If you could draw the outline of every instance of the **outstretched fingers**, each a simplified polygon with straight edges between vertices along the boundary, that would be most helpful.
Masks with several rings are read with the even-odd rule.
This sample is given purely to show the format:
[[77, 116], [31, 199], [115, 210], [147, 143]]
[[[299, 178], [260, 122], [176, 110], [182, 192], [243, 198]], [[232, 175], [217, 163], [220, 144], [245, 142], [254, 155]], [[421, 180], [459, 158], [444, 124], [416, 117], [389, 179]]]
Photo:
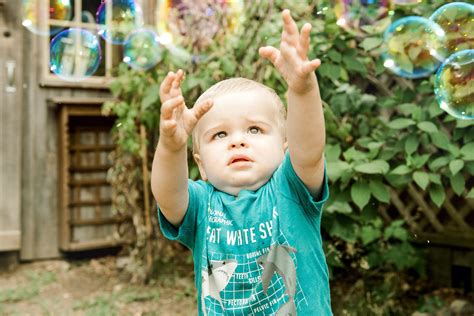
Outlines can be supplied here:
[[173, 119], [173, 114], [178, 107], [183, 106], [184, 106], [184, 99], [181, 95], [177, 97], [173, 98], [166, 101], [162, 104], [161, 109], [161, 119], [162, 121], [166, 120], [170, 120]]
[[307, 23], [305, 23], [302, 28], [299, 40], [298, 53], [302, 59], [306, 59], [307, 58], [307, 54], [309, 50], [310, 42], [310, 38], [311, 24]]
[[283, 25], [282, 37], [282, 41], [285, 41], [289, 43], [289, 45], [295, 45], [297, 44], [299, 32], [296, 23], [291, 16], [290, 12], [288, 9], [284, 9], [282, 13]]
[[315, 60], [308, 61], [303, 64], [301, 70], [303, 74], [308, 74], [315, 71], [320, 65], [321, 64], [321, 60], [319, 59], [313, 59]]
[[198, 120], [211, 109], [214, 103], [213, 102], [211, 99], [208, 99], [196, 105], [192, 108], [192, 111], [196, 119], [196, 124]]
[[279, 53], [279, 50], [271, 46], [260, 47], [259, 52], [260, 56], [267, 59], [273, 64], [275, 65], [275, 63]]
[[162, 82], [160, 86], [160, 93], [161, 101], [164, 102], [163, 98], [164, 96], [169, 94], [174, 80], [175, 80], [176, 76], [177, 75], [173, 72], [169, 72], [165, 78]]

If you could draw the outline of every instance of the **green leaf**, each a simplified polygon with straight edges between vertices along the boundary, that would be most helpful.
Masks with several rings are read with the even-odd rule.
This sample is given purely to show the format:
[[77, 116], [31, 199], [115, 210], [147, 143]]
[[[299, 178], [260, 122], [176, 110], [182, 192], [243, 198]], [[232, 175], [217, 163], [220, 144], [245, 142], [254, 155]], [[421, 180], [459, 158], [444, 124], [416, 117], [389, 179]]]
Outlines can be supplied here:
[[454, 192], [459, 196], [462, 194], [465, 188], [465, 180], [463, 175], [461, 174], [463, 173], [458, 173], [455, 175], [450, 177], [450, 180], [451, 186]]
[[467, 195], [466, 198], [473, 199], [474, 199], [474, 188], [472, 188]]
[[340, 237], [342, 239], [348, 242], [355, 242], [357, 239], [358, 228], [356, 224], [352, 219], [347, 216], [341, 215], [335, 216], [335, 218], [328, 227], [329, 233], [332, 236]]
[[159, 97], [159, 86], [157, 85], [151, 85], [146, 91], [145, 96], [142, 102], [142, 110], [145, 111], [153, 104], [157, 102]]
[[430, 181], [429, 176], [426, 172], [418, 171], [417, 171], [413, 173], [413, 178], [415, 182], [421, 189], [426, 190], [427, 187]]
[[431, 155], [429, 154], [423, 154], [425, 155], [417, 156], [413, 157], [413, 163], [415, 167], [416, 168], [418, 169], [425, 165], [426, 161], [427, 162]]
[[439, 132], [430, 133], [433, 144], [437, 147], [445, 150], [449, 150], [449, 143], [450, 143], [449, 139], [445, 133], [438, 131]]
[[361, 209], [369, 202], [370, 198], [370, 190], [368, 184], [363, 182], [358, 182], [354, 184], [353, 184], [351, 188], [351, 197], [355, 204]]
[[440, 175], [438, 174], [436, 174], [430, 173], [429, 176], [431, 182], [434, 183], [441, 185], [442, 184]]
[[385, 239], [387, 239], [394, 238], [402, 241], [406, 241], [408, 239], [408, 235], [407, 231], [403, 226], [403, 220], [395, 220], [385, 229], [384, 234]]
[[328, 176], [331, 181], [335, 181], [339, 179], [344, 172], [351, 169], [351, 165], [344, 161], [327, 161], [327, 170]]
[[474, 142], [464, 145], [461, 149], [461, 155], [463, 155], [467, 161], [473, 161], [474, 159]]
[[343, 153], [343, 156], [346, 161], [353, 161], [364, 160], [367, 158], [367, 154], [363, 152], [357, 150], [353, 147], [351, 147]]
[[354, 169], [359, 172], [369, 174], [383, 174], [387, 173], [390, 167], [388, 163], [386, 161], [380, 160], [375, 160], [368, 163], [364, 163], [357, 166], [356, 165]]
[[411, 155], [413, 153], [417, 150], [420, 143], [420, 140], [418, 136], [414, 134], [412, 134], [406, 139], [405, 144], [405, 153], [406, 151], [407, 155]]
[[342, 59], [342, 55], [337, 51], [333, 49], [328, 52], [328, 57], [333, 61], [339, 63]]
[[449, 162], [450, 161], [449, 157], [444, 156], [434, 159], [430, 164], [429, 162], [429, 167], [432, 171], [436, 171], [440, 168], [446, 166]]
[[438, 129], [434, 123], [428, 121], [424, 121], [417, 124], [417, 127], [421, 130], [425, 132], [430, 133], [438, 132]]
[[328, 144], [325, 147], [325, 155], [326, 161], [338, 161], [339, 157], [341, 153], [341, 148], [339, 144], [334, 145]]
[[405, 165], [400, 165], [391, 171], [390, 173], [396, 175], [402, 175], [407, 174], [411, 172], [411, 169]]
[[384, 203], [389, 203], [390, 201], [390, 195], [389, 191], [382, 181], [376, 180], [370, 180], [369, 185], [370, 191], [373, 196], [378, 200]]
[[382, 234], [380, 230], [372, 226], [363, 226], [361, 230], [361, 237], [363, 245], [367, 245], [375, 240], [380, 238]]
[[366, 51], [369, 51], [379, 46], [383, 43], [383, 38], [377, 37], [367, 37], [369, 38], [365, 38], [359, 45], [361, 47]]
[[110, 85], [110, 89], [112, 93], [113, 96], [116, 97], [120, 95], [121, 91], [122, 85], [120, 81], [121, 80], [114, 80]]
[[340, 73], [340, 69], [339, 71], [340, 66], [333, 64], [329, 62], [325, 62], [320, 65], [317, 71], [322, 77], [324, 77], [328, 78], [332, 80], [336, 80], [339, 79]]
[[434, 185], [429, 187], [429, 194], [431, 199], [435, 204], [437, 207], [441, 207], [445, 199], [445, 193], [444, 188], [440, 185]]
[[387, 126], [392, 129], [403, 129], [415, 124], [415, 121], [414, 121], [410, 119], [402, 118], [398, 118], [400, 119], [396, 119], [388, 123]]
[[234, 75], [236, 68], [236, 64], [229, 59], [231, 58], [223, 56], [225, 57], [222, 57], [221, 62], [222, 68], [225, 74], [230, 75]]
[[334, 201], [332, 204], [328, 205], [325, 209], [326, 212], [331, 213], [337, 213], [348, 214], [352, 213], [352, 209], [350, 205], [346, 202]]
[[367, 69], [363, 63], [357, 58], [349, 57], [344, 56], [343, 61], [343, 62], [348, 70], [352, 70], [358, 72], [362, 74], [366, 74], [367, 73]]
[[456, 175], [464, 166], [464, 161], [459, 159], [458, 159], [451, 161], [449, 164], [449, 168], [452, 174], [452, 175]]

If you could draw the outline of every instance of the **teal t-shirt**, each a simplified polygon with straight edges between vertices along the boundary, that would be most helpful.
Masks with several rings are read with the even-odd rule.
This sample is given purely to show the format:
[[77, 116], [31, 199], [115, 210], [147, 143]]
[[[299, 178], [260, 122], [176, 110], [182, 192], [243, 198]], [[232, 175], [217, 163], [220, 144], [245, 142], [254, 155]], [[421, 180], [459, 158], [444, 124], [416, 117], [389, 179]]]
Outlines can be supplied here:
[[269, 181], [256, 191], [244, 190], [236, 197], [218, 190], [205, 181], [188, 181], [189, 205], [182, 224], [177, 228], [170, 224], [159, 211], [159, 219], [161, 228], [165, 236], [172, 240], [177, 240], [192, 250], [194, 260], [195, 284], [198, 291], [198, 305], [199, 315], [314, 315], [322, 316], [332, 315], [330, 303], [329, 276], [322, 244], [320, 229], [322, 207], [329, 195], [326, 171], [320, 198], [316, 202], [292, 167], [288, 152], [284, 160], [274, 173]]

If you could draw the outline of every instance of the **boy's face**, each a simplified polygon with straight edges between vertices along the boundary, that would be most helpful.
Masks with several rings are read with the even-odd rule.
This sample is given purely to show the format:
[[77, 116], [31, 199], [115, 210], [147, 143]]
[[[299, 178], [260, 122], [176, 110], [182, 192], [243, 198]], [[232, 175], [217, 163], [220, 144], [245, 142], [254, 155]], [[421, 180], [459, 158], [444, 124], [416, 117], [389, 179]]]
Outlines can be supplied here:
[[281, 119], [278, 106], [273, 103], [273, 99], [266, 91], [255, 90], [229, 93], [218, 97], [214, 99], [214, 106], [201, 119], [196, 126], [194, 132], [199, 144], [199, 152], [194, 155], [203, 179], [208, 181], [219, 190], [237, 196], [240, 190], [244, 189], [251, 190], [256, 190], [268, 181], [283, 159], [286, 144], [278, 123]]

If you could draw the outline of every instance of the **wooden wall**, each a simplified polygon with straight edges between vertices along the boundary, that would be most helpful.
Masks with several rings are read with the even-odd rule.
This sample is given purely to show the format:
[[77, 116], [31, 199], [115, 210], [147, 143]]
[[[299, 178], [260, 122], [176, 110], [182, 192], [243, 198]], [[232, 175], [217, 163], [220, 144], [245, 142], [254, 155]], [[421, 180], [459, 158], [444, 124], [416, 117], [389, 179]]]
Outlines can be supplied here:
[[[58, 236], [59, 234], [58, 217], [58, 109], [49, 100], [60, 97], [68, 99], [83, 98], [108, 97], [109, 93], [106, 86], [102, 89], [70, 88], [40, 86], [41, 80], [41, 68], [49, 65], [41, 65], [42, 56], [41, 47], [41, 37], [33, 34], [21, 26], [21, 21], [16, 21], [15, 29], [22, 37], [20, 49], [16, 48], [16, 53], [23, 56], [23, 71], [22, 75], [23, 89], [23, 122], [18, 129], [18, 138], [21, 134], [22, 156], [14, 163], [21, 166], [21, 219], [22, 235], [20, 256], [22, 260], [53, 258], [60, 256]], [[20, 1], [8, 1], [9, 5], [19, 6]], [[12, 12], [20, 12], [19, 8]]]
[[21, 248], [21, 259], [26, 260], [44, 258], [51, 258], [59, 256], [58, 187], [58, 108], [48, 100], [61, 97], [66, 99], [104, 97], [109, 96], [107, 90], [39, 87], [40, 68], [37, 61], [40, 54], [39, 49], [40, 45], [39, 38], [24, 30], [24, 39], [25, 47], [24, 80], [26, 87], [24, 96], [25, 102], [25, 116], [23, 132], [23, 151], [22, 204], [22, 218], [23, 236]]
[[18, 52], [21, 48], [21, 31], [17, 28], [18, 18], [15, 12], [18, 1], [1, 1], [0, 6], [0, 176], [0, 251], [11, 251], [20, 249], [21, 229], [20, 217], [21, 213], [21, 179], [22, 139], [21, 135], [23, 114], [21, 81], [22, 57]]

